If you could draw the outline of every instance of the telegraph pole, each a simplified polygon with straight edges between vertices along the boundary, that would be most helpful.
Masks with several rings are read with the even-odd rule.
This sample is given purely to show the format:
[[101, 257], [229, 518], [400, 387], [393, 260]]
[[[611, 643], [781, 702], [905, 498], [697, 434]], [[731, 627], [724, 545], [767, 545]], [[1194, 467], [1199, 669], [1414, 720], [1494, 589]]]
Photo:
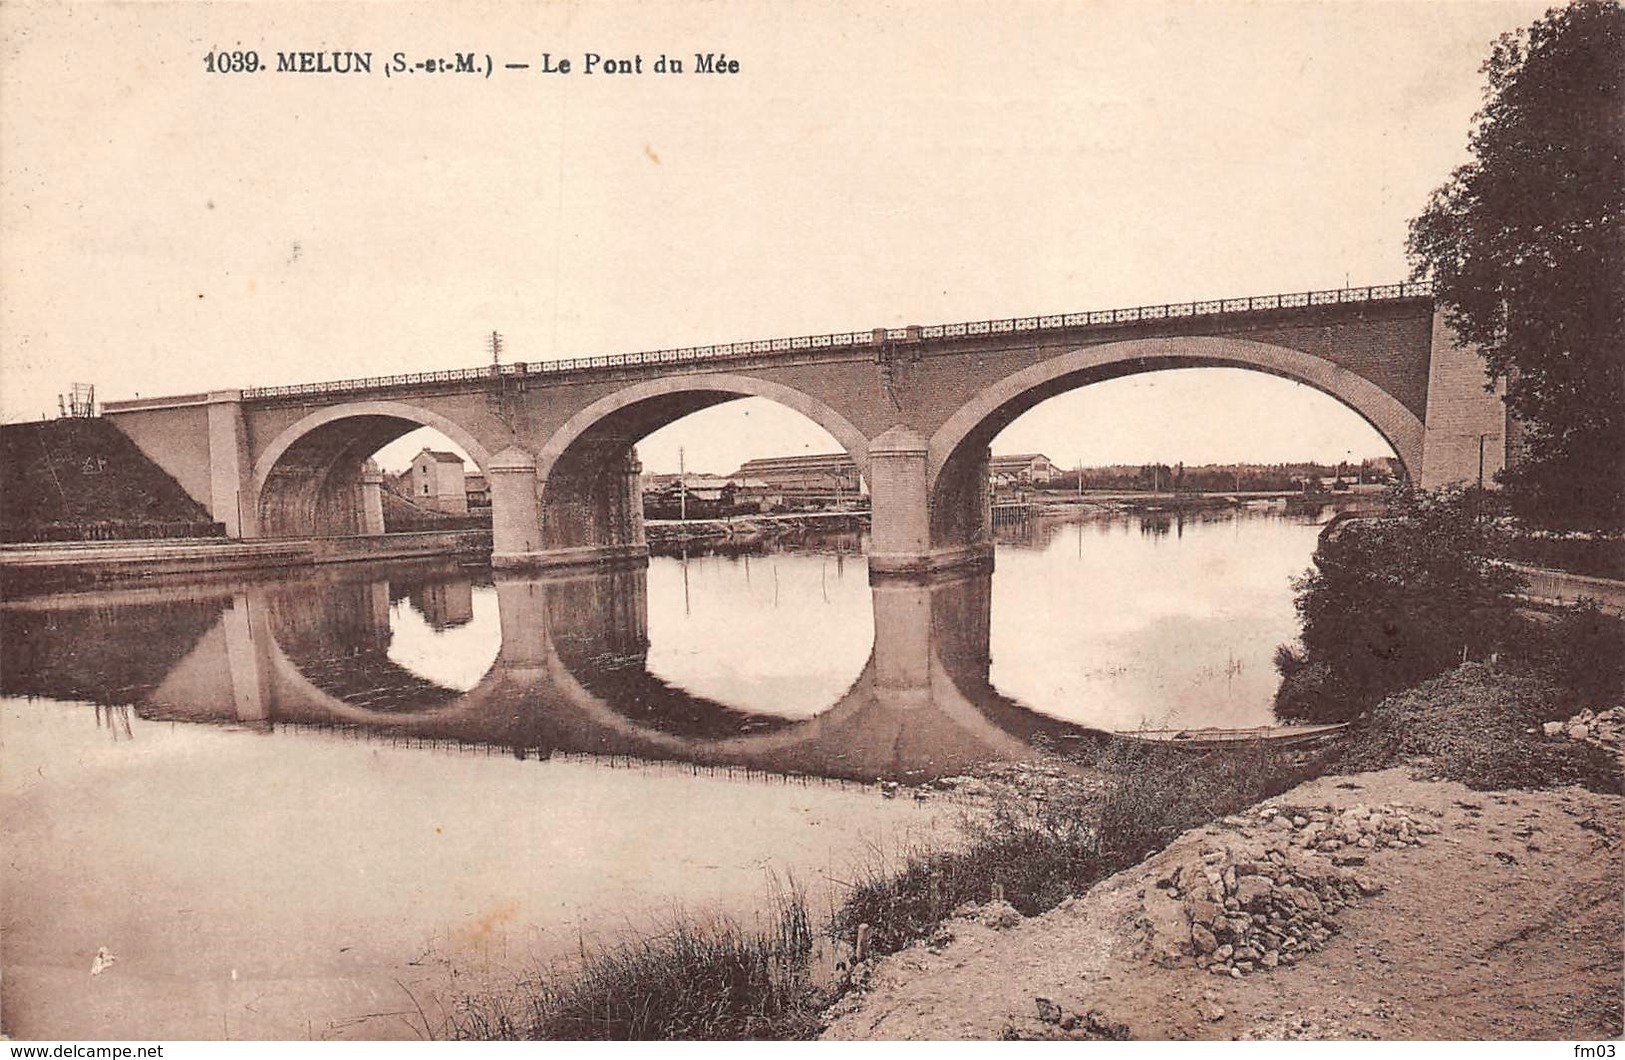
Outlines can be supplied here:
[[686, 522], [686, 481], [685, 448], [679, 447], [679, 484], [680, 506], [680, 520]]

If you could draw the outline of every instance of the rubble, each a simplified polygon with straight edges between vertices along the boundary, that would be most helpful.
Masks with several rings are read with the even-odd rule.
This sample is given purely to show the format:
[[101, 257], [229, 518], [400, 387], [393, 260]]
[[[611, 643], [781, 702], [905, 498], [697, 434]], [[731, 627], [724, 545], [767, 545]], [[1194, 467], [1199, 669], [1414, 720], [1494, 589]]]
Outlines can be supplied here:
[[1346, 809], [1265, 806], [1250, 817], [1226, 817], [1223, 828], [1210, 828], [1198, 861], [1182, 862], [1156, 873], [1155, 890], [1146, 892], [1144, 909], [1153, 960], [1166, 966], [1191, 966], [1234, 978], [1291, 965], [1322, 948], [1340, 930], [1334, 916], [1343, 909], [1382, 892], [1383, 884], [1366, 869], [1368, 851], [1424, 846], [1439, 829], [1419, 813], [1400, 806], [1356, 806]]
[[1123, 1041], [1129, 1039], [1129, 1028], [1124, 1024], [1107, 1019], [1095, 1011], [1075, 1012], [1060, 1005], [1046, 997], [1034, 997], [1037, 1023], [1022, 1020], [1023, 1026], [1013, 1022], [1006, 1024], [1001, 1035], [1002, 1040], [1096, 1040]]
[[1565, 721], [1545, 722], [1542, 732], [1548, 738], [1566, 738], [1595, 746], [1615, 754], [1625, 754], [1625, 707], [1614, 707], [1600, 712], [1589, 709], [1582, 710]]

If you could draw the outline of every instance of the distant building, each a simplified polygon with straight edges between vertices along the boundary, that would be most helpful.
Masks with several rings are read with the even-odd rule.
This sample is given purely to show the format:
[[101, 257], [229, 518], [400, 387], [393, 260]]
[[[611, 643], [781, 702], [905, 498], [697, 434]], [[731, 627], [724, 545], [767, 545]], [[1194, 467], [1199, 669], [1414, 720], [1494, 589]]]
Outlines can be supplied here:
[[733, 497], [736, 508], [750, 507], [760, 512], [769, 512], [783, 507], [785, 503], [785, 493], [765, 480], [757, 478], [735, 478], [730, 480], [735, 488]]
[[746, 462], [734, 474], [735, 481], [759, 484], [751, 486], [764, 494], [781, 496], [785, 502], [855, 498], [864, 494], [864, 487], [855, 461], [845, 453], [757, 459]]
[[465, 493], [467, 500], [467, 507], [469, 511], [488, 510], [491, 506], [491, 493], [489, 483], [485, 475], [476, 473], [467, 473], [465, 477]]
[[[651, 519], [675, 519], [683, 516], [706, 519], [724, 517], [738, 513], [741, 509], [738, 493], [738, 484], [733, 479], [701, 474], [646, 474], [642, 481], [644, 516]], [[751, 501], [744, 504], [744, 510], [762, 510]]]
[[451, 514], [466, 514], [469, 508], [463, 459], [452, 453], [424, 448], [413, 460], [412, 466], [407, 474], [407, 491], [410, 498], [417, 506]]
[[1050, 484], [1060, 471], [1044, 454], [1016, 454], [1003, 456], [994, 456], [990, 459], [989, 470], [990, 480], [995, 487], [1037, 486]]
[[682, 492], [691, 500], [718, 502], [726, 497], [731, 498], [736, 489], [734, 479], [702, 474], [651, 474], [642, 476], [642, 488], [645, 496], [677, 498]]
[[1366, 482], [1394, 482], [1403, 477], [1404, 472], [1403, 467], [1395, 457], [1377, 457], [1362, 461], [1363, 472], [1362, 479]]

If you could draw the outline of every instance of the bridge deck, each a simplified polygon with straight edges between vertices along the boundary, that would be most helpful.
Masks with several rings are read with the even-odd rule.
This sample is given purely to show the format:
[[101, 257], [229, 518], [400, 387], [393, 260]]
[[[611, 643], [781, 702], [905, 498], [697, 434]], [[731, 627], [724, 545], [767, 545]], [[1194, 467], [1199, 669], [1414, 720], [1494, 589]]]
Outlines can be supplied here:
[[[992, 335], [1028, 333], [1173, 320], [1195, 319], [1314, 307], [1403, 300], [1431, 297], [1430, 283], [1395, 284], [1152, 305], [1035, 316], [759, 340], [608, 355], [290, 385], [246, 388], [242, 392], [243, 401], [270, 401], [289, 398], [305, 398], [426, 385], [544, 377], [594, 370], [687, 365], [781, 353], [785, 354]], [[134, 408], [141, 402], [107, 402], [104, 409]]]

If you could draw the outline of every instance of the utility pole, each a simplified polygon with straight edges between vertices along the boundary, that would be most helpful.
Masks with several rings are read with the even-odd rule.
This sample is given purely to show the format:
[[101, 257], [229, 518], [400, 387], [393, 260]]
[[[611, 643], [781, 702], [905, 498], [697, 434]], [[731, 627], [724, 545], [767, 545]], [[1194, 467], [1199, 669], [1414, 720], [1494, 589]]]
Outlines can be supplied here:
[[679, 447], [679, 484], [680, 506], [680, 520], [686, 522], [686, 479], [685, 448]]

